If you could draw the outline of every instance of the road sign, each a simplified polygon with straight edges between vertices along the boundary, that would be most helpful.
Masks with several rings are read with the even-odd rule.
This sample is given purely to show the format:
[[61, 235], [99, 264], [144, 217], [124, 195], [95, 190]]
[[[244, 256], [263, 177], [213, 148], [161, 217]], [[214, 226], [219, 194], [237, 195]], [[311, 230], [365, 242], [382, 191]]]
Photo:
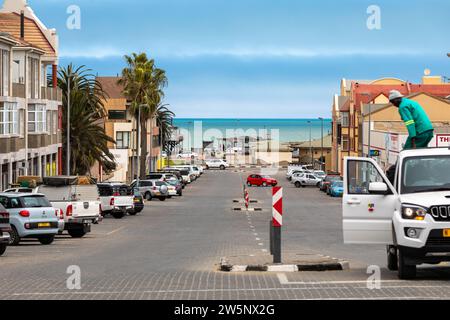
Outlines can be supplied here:
[[273, 206], [272, 211], [272, 216], [273, 226], [276, 227], [281, 227], [282, 225], [282, 187], [273, 187], [272, 194], [273, 194], [272, 201]]
[[282, 218], [282, 191], [283, 191], [282, 187], [273, 187], [272, 192], [272, 221], [270, 229], [271, 243], [271, 252], [273, 256], [273, 263], [281, 263], [281, 227], [283, 223]]
[[370, 156], [373, 157], [377, 157], [381, 156], [381, 151], [379, 150], [370, 150]]

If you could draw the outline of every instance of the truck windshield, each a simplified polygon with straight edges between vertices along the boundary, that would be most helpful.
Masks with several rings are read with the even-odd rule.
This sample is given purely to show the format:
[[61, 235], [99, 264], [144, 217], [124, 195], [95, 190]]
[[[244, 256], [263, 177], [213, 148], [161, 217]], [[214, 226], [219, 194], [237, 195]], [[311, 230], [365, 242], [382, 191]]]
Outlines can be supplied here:
[[434, 191], [450, 191], [450, 156], [424, 156], [422, 157], [414, 157], [406, 158], [403, 162], [401, 193], [433, 192]]

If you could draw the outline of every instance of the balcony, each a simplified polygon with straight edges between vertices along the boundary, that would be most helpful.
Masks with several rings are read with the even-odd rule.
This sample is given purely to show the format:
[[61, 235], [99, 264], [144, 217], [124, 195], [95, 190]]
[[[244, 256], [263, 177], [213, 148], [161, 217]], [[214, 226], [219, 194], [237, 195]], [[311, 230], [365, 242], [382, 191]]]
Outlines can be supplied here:
[[13, 97], [24, 98], [26, 97], [25, 84], [17, 83], [13, 83]]
[[61, 89], [57, 88], [47, 87], [41, 87], [41, 99], [51, 100], [56, 101], [62, 101], [62, 93]]

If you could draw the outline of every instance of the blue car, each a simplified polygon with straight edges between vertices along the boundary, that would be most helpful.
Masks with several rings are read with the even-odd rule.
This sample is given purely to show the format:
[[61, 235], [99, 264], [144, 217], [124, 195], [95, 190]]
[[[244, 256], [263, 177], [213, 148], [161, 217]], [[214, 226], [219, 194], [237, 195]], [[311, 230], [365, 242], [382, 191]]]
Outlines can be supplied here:
[[331, 197], [342, 197], [343, 193], [343, 181], [332, 181], [330, 186], [329, 193]]

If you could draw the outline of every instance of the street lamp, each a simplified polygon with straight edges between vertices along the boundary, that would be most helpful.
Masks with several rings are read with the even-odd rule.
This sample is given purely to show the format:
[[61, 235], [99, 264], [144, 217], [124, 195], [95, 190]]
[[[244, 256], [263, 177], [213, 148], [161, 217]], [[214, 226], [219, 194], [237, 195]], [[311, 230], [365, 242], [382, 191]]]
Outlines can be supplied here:
[[368, 152], [367, 156], [370, 157], [371, 151], [371, 104], [372, 106], [370, 99], [370, 94], [368, 93], [362, 93], [363, 96], [367, 96], [368, 98], [368, 105], [369, 111], [368, 109], [369, 116], [368, 133]]
[[71, 78], [76, 74], [72, 73], [68, 73], [67, 88], [67, 135], [66, 139], [67, 137], [66, 164], [67, 176], [70, 176], [70, 154], [71, 156], [70, 149], [70, 111], [71, 83]]
[[312, 121], [307, 120], [309, 121], [306, 122], [310, 125], [310, 135], [309, 133], [310, 148], [311, 160], [311, 164], [313, 167], [314, 169], [314, 162], [312, 148]]
[[320, 117], [317, 119], [321, 120], [321, 169], [323, 172], [324, 168], [324, 155], [323, 151], [324, 145], [323, 135], [324, 121], [323, 117]]

